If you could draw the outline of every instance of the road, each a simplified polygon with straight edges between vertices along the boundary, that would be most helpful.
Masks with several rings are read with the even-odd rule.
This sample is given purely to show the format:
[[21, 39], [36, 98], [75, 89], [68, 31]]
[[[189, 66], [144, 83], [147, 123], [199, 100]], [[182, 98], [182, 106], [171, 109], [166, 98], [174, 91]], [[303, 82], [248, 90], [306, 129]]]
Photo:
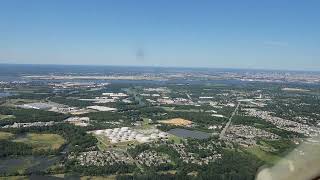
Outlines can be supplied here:
[[219, 136], [220, 139], [223, 139], [227, 130], [229, 127], [232, 121], [232, 119], [237, 112], [240, 105], [240, 102], [239, 102], [236, 107], [229, 119], [224, 128], [221, 132]]
[[190, 101], [192, 101], [192, 100], [191, 96], [187, 93], [186, 94]]

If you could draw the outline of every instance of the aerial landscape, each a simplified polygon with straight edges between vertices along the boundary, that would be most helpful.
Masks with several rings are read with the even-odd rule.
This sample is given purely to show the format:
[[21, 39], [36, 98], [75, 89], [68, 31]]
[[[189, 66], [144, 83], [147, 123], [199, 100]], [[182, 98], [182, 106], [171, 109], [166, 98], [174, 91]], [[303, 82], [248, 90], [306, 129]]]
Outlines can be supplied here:
[[0, 180], [204, 180], [320, 180], [320, 0], [269, 0], [265, 1], [251, 0], [230, 0], [226, 1], [210, 0], [64, 0], [46, 1], [42, 0], [2, 0], [0, 4]]
[[[172, 68], [87, 66], [35, 65], [10, 65], [2, 64], [1, 69], [0, 147], [1, 151], [0, 172], [1, 176], [26, 176], [34, 174], [44, 176], [63, 177], [87, 177], [104, 176], [110, 178], [124, 179], [132, 177], [155, 176], [170, 178], [202, 178], [228, 176], [244, 179], [253, 178], [261, 165], [273, 165], [301, 143], [307, 143], [317, 147], [320, 143], [313, 138], [320, 134], [320, 89], [320, 73], [310, 72], [287, 72], [274, 71], [258, 72], [246, 70]], [[101, 73], [111, 68], [115, 73]], [[46, 69], [47, 72], [38, 73], [37, 69]], [[232, 174], [235, 169], [240, 169], [239, 173]], [[87, 69], [84, 73], [77, 69]], [[18, 73], [12, 70], [21, 69]], [[9, 76], [11, 80], [5, 80]], [[232, 163], [236, 159], [237, 164]]]

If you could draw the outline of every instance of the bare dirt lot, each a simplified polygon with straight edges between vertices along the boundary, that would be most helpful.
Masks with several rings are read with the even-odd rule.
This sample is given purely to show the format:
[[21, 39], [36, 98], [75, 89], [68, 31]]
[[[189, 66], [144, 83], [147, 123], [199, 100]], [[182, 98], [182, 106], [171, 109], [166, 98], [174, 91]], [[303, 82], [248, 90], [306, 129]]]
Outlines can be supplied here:
[[175, 119], [164, 120], [158, 121], [161, 123], [173, 125], [180, 126], [184, 126], [191, 125], [192, 123], [192, 121], [180, 118], [173, 118]]

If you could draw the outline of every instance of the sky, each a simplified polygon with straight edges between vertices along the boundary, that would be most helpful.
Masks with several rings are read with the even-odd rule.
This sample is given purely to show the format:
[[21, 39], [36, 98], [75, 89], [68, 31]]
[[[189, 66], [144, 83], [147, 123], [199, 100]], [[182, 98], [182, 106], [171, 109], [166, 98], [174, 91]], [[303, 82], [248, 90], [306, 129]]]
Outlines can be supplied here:
[[0, 63], [35, 64], [82, 64], [105, 65], [146, 66], [167, 66], [229, 68], [308, 70], [320, 70], [320, 0], [314, 0], [222, 0], [109, 0], [1, 0], [0, 7]]

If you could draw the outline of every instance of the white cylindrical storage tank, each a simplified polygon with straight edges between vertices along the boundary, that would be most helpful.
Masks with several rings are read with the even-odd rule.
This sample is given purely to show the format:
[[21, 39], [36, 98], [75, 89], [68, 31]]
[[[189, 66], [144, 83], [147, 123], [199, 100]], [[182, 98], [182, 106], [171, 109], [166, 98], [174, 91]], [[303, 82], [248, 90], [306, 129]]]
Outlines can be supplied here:
[[112, 138], [111, 143], [118, 143], [118, 139], [113, 139]]
[[154, 139], [158, 138], [158, 134], [154, 134], [156, 133], [152, 134], [149, 136], [153, 139]]
[[150, 140], [150, 138], [148, 137], [142, 136], [144, 137], [139, 138], [139, 140], [138, 141], [142, 143], [149, 142]]
[[116, 137], [113, 135], [108, 136], [109, 139], [114, 139]]
[[112, 129], [105, 129], [105, 131], [104, 129], [105, 133], [112, 132]]
[[142, 137], [136, 137], [136, 140], [139, 142], [141, 142]]
[[136, 139], [138, 139], [144, 136], [142, 134], [138, 134], [134, 137], [136, 137]]
[[121, 138], [121, 135], [118, 134], [114, 137]]
[[98, 130], [94, 132], [95, 134], [99, 135], [103, 133], [103, 130]]
[[135, 136], [137, 134], [134, 132], [129, 133], [130, 136]]
[[159, 137], [163, 137], [161, 138], [167, 137], [167, 134], [163, 132], [160, 132], [159, 135]]
[[130, 130], [129, 129], [128, 127], [122, 127], [121, 130], [126, 131]]

